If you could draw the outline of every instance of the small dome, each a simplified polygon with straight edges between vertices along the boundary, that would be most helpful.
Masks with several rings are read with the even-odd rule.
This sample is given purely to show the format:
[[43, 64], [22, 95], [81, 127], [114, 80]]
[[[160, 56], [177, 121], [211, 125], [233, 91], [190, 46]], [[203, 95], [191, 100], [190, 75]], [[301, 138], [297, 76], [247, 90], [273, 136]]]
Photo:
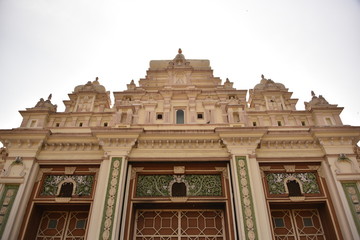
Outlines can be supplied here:
[[105, 93], [106, 91], [105, 87], [99, 84], [98, 77], [96, 77], [96, 78], [93, 82], [89, 81], [84, 85], [80, 85], [76, 87], [75, 86], [74, 93], [83, 92], [92, 92]]
[[284, 85], [280, 83], [276, 83], [272, 80], [270, 79], [266, 79], [263, 74], [261, 77], [263, 77], [262, 78], [259, 84], [258, 84], [253, 88], [256, 90], [286, 90], [285, 86]]
[[180, 49], [179, 47], [178, 53], [174, 59], [173, 61], [175, 64], [176, 65], [181, 65], [185, 64], [186, 58], [185, 60], [185, 56], [182, 53], [181, 47]]

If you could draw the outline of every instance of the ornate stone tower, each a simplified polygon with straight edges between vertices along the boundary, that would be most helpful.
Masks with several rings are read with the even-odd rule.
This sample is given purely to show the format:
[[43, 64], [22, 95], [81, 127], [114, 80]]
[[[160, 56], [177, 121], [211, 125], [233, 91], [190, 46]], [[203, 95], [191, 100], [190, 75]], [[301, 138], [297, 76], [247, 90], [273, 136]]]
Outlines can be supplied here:
[[0, 233], [1, 239], [145, 239], [198, 240], [273, 239], [279, 240], [316, 239], [360, 239], [359, 151], [360, 127], [343, 125], [339, 116], [342, 108], [327, 102], [323, 97], [312, 92], [312, 99], [305, 103], [305, 110], [296, 110], [297, 101], [284, 85], [262, 76], [259, 84], [249, 91], [250, 98], [246, 99], [247, 90], [234, 89], [232, 81], [214, 77], [209, 60], [187, 59], [180, 49], [172, 60], [151, 60], [146, 76], [137, 82], [131, 80], [124, 91], [114, 92], [114, 104], [110, 100], [110, 93], [100, 84], [98, 79], [76, 87], [65, 101], [65, 112], [58, 112], [49, 95], [47, 100], [42, 99], [32, 108], [20, 111], [24, 121], [19, 128], [0, 130], [0, 139], [4, 146], [0, 151]]

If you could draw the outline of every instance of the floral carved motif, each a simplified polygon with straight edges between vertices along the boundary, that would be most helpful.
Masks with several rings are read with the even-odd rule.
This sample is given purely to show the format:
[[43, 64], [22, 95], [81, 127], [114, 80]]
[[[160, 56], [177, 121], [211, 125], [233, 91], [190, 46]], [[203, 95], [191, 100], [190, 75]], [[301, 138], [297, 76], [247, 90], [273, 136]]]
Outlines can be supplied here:
[[257, 234], [256, 223], [256, 219], [255, 219], [253, 202], [252, 198], [251, 189], [248, 173], [248, 169], [246, 159], [245, 157], [237, 157], [237, 169], [239, 185], [240, 196], [242, 201], [241, 206], [242, 206], [243, 218], [245, 224], [244, 229], [245, 227], [245, 239], [253, 240], [258, 239]]
[[219, 174], [199, 175], [201, 174], [191, 174], [187, 175], [138, 175], [138, 181], [136, 191], [136, 197], [166, 197], [171, 196], [171, 188], [173, 183], [178, 182], [182, 182], [186, 184], [187, 190], [187, 196], [221, 196], [222, 192], [221, 175]]
[[289, 179], [297, 179], [301, 182], [302, 188], [303, 193], [308, 194], [316, 194], [320, 193], [319, 184], [318, 186], [317, 179], [315, 173], [307, 172], [303, 173], [266, 173], [266, 178], [269, 188], [269, 193], [272, 194], [287, 194], [287, 192], [285, 188], [286, 180]]
[[69, 179], [73, 180], [76, 184], [75, 195], [80, 196], [90, 196], [92, 192], [93, 185], [94, 179], [94, 175], [46, 175], [44, 181], [40, 195], [43, 196], [56, 196], [57, 192], [58, 192], [59, 184], [64, 181]]
[[106, 193], [106, 198], [104, 207], [104, 211], [102, 217], [101, 230], [100, 235], [98, 239], [109, 240], [107, 239], [112, 239], [112, 232], [114, 220], [116, 203], [117, 201], [117, 195], [119, 187], [119, 183], [120, 175], [121, 170], [122, 158], [117, 158], [113, 157], [111, 161], [111, 166], [110, 173], [108, 181], [108, 185]]

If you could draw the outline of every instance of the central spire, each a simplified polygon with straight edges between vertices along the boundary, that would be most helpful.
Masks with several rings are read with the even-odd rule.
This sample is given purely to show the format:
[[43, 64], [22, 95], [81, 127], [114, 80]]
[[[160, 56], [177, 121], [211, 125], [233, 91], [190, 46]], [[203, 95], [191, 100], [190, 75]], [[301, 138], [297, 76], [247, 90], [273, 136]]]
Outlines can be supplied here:
[[178, 50], [178, 54], [176, 56], [173, 61], [174, 61], [175, 65], [184, 65], [186, 60], [185, 59], [184, 54], [183, 56], [182, 51], [180, 47]]

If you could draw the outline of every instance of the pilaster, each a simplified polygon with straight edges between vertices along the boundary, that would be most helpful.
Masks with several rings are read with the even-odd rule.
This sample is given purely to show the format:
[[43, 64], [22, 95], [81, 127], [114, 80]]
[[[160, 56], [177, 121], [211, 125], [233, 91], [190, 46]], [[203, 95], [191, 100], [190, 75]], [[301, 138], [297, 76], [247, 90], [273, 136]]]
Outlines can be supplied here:
[[313, 135], [318, 139], [325, 157], [326, 162], [321, 163], [325, 178], [329, 186], [329, 191], [339, 223], [344, 239], [359, 239], [360, 236], [353, 217], [348, 200], [344, 191], [343, 183], [351, 181], [355, 183], [359, 183], [360, 177], [360, 168], [353, 150], [354, 146], [359, 139], [359, 133], [353, 128], [343, 129], [340, 135], [335, 128], [331, 129], [319, 129], [313, 128]]

